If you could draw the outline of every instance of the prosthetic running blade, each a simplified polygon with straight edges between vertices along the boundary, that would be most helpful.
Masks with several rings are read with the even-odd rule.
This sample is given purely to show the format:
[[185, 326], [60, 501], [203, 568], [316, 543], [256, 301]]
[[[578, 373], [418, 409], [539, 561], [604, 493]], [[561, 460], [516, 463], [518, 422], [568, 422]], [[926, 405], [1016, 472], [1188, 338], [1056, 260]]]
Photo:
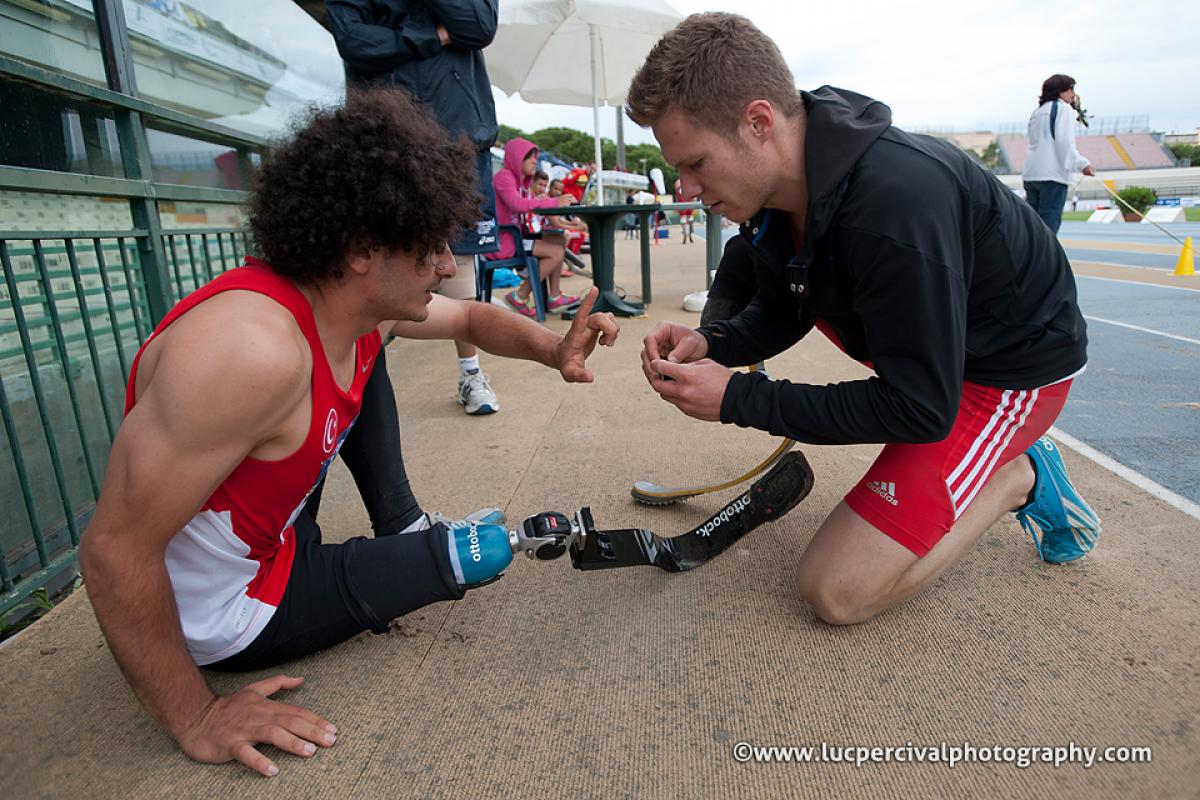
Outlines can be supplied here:
[[752, 479], [774, 466], [788, 453], [795, 444], [794, 440], [784, 439], [769, 457], [749, 471], [733, 479], [712, 485], [688, 488], [669, 488], [647, 481], [636, 481], [631, 488], [631, 496], [639, 502], [650, 505], [664, 505], [684, 500], [696, 496], [721, 491]]
[[574, 524], [569, 549], [573, 566], [581, 571], [643, 565], [656, 566], [668, 572], [679, 572], [693, 569], [715, 558], [750, 531], [762, 524], [782, 517], [808, 495], [814, 483], [812, 470], [801, 452], [785, 453], [770, 471], [701, 525], [689, 532], [673, 537], [662, 537], [645, 529], [596, 530], [588, 507], [581, 509]]

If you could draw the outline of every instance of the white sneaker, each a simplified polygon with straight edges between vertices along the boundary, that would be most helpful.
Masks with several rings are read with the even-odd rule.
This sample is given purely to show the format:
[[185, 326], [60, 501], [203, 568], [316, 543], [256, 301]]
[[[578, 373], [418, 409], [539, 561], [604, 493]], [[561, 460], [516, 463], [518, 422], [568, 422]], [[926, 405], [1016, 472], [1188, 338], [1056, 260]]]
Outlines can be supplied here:
[[691, 293], [686, 295], [683, 301], [683, 309], [687, 311], [696, 312], [702, 312], [707, 301], [708, 291], [704, 290]]
[[481, 370], [472, 374], [460, 376], [458, 385], [457, 400], [459, 404], [464, 406], [467, 415], [483, 415], [497, 412], [500, 408], [495, 392], [491, 388], [487, 377]]
[[402, 534], [415, 533], [428, 530], [438, 523], [443, 523], [450, 527], [467, 527], [471, 523], [482, 524], [503, 525], [506, 520], [506, 516], [502, 510], [496, 507], [486, 507], [470, 513], [458, 520], [453, 519], [439, 512], [428, 512], [420, 517], [401, 532]]
[[438, 512], [431, 512], [427, 515], [432, 525], [440, 522], [452, 527], [467, 527], [470, 523], [498, 525], [503, 525], [507, 517], [499, 507], [486, 507], [470, 513], [461, 519], [454, 520]]

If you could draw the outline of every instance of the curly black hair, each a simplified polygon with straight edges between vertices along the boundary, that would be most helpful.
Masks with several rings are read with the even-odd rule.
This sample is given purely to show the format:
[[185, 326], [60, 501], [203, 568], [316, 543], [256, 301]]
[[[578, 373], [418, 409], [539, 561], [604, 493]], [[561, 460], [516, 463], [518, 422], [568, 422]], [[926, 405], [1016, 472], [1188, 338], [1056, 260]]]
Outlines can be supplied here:
[[342, 277], [347, 257], [354, 249], [376, 246], [415, 252], [422, 262], [477, 221], [482, 197], [477, 193], [476, 151], [466, 138], [452, 139], [430, 110], [405, 91], [391, 86], [348, 90], [345, 104], [334, 108], [312, 107], [298, 119], [292, 136], [275, 144], [256, 173], [249, 205], [249, 222], [256, 246], [277, 273], [303, 282]]

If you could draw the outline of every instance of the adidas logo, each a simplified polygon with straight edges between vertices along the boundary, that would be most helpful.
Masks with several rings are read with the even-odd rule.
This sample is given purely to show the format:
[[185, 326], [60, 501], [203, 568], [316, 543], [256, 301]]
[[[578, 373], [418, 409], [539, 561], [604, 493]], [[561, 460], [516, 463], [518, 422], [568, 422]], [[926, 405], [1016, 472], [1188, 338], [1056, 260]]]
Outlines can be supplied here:
[[893, 506], [898, 506], [898, 501], [896, 497], [896, 484], [893, 482], [872, 481], [867, 484], [867, 488], [881, 497]]

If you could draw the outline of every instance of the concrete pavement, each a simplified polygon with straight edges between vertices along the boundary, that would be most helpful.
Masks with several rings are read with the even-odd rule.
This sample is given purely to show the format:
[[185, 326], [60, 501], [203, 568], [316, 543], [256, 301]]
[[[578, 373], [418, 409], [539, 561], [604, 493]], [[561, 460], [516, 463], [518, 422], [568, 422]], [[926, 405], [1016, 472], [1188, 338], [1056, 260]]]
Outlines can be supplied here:
[[[288, 667], [307, 683], [285, 697], [326, 715], [340, 727], [338, 744], [309, 761], [279, 754], [280, 776], [265, 781], [237, 765], [205, 766], [190, 762], [143, 713], [112, 661], [82, 590], [0, 651], [0, 716], [9, 735], [0, 757], [5, 795], [15, 797], [572, 797], [1195, 797], [1200, 767], [1200, 523], [1070, 452], [1065, 454], [1075, 482], [1101, 515], [1105, 529], [1096, 552], [1076, 565], [1043, 565], [1013, 518], [997, 523], [970, 554], [927, 592], [866, 625], [839, 629], [819, 623], [791, 589], [796, 562], [814, 530], [872, 459], [877, 447], [803, 447], [818, 476], [812, 495], [786, 518], [758, 530], [705, 568], [674, 576], [650, 568], [579, 574], [567, 563], [518, 560], [499, 583], [398, 620], [386, 636], [365, 635]], [[453, 400], [454, 361], [447, 343], [397, 341], [389, 350], [410, 475], [424, 507], [456, 515], [487, 504], [503, 505], [513, 522], [538, 511], [591, 505], [599, 527], [645, 526], [669, 535], [697, 525], [733, 493], [663, 508], [636, 505], [627, 492], [637, 478], [672, 484], [715, 481], [739, 473], [763, 458], [775, 444], [766, 434], [688, 420], [652, 395], [636, 366], [641, 337], [660, 319], [697, 322], [679, 307], [683, 294], [703, 287], [703, 248], [670, 240], [653, 250], [656, 303], [647, 319], [625, 320], [619, 345], [593, 355], [594, 386], [569, 386], [540, 365], [484, 357], [504, 410], [488, 418], [466, 418]], [[1151, 747], [1150, 764], [1045, 765], [904, 763], [737, 763], [731, 750], [742, 741], [760, 745], [832, 747], [1027, 746]], [[828, 383], [865, 374], [820, 337], [812, 337], [769, 364], [773, 376]], [[334, 540], [368, 531], [366, 516], [345, 470], [335, 465], [320, 514], [327, 537]], [[618, 280], [634, 293], [639, 285], [636, 242], [618, 241]], [[260, 676], [212, 675], [213, 687], [226, 692]]]

